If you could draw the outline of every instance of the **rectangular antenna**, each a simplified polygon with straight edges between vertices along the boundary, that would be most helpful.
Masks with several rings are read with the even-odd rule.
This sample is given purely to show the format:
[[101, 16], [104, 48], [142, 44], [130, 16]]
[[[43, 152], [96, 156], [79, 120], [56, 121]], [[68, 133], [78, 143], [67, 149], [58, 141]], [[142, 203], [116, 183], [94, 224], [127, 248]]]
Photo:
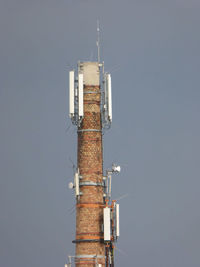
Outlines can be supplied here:
[[108, 98], [108, 118], [111, 123], [112, 119], [112, 93], [111, 89], [112, 91], [111, 86], [111, 75], [109, 74], [107, 74], [107, 82]]
[[69, 74], [69, 115], [71, 118], [74, 117], [74, 71], [70, 71]]
[[119, 204], [116, 204], [116, 235], [118, 238], [120, 234], [119, 229]]
[[79, 118], [84, 116], [83, 105], [83, 74], [79, 73], [78, 78], [78, 106]]
[[104, 106], [105, 118], [105, 120], [107, 116], [108, 102], [108, 95], [107, 86], [108, 88], [107, 83], [107, 74], [104, 74]]
[[75, 174], [75, 192], [76, 196], [79, 196], [80, 195], [79, 186], [79, 174], [77, 171]]
[[106, 241], [110, 241], [110, 208], [106, 207], [105, 209], [104, 207], [104, 240]]

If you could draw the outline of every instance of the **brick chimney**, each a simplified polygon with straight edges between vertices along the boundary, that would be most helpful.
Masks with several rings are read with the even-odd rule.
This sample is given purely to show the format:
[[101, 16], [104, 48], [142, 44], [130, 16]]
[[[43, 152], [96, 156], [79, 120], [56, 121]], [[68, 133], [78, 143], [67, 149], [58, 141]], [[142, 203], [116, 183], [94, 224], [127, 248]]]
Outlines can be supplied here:
[[81, 178], [79, 183], [80, 187], [80, 196], [77, 197], [76, 204], [76, 239], [72, 242], [76, 243], [76, 248], [75, 265], [78, 267], [105, 266], [105, 247], [103, 239], [103, 210], [104, 206], [103, 195], [103, 161], [102, 138], [102, 129], [100, 103], [101, 102], [100, 81], [100, 77], [99, 62], [84, 62], [79, 64], [79, 72], [83, 74], [83, 100], [84, 116], [81, 123], [77, 129], [78, 139], [77, 164], [79, 172]]

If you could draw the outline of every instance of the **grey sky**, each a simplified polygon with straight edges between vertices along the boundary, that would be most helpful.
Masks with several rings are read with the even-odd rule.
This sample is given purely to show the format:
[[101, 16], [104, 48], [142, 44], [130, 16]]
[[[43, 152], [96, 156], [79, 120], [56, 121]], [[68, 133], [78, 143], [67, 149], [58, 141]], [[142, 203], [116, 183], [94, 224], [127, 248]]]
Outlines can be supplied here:
[[0, 267], [48, 267], [63, 266], [68, 254], [74, 254], [74, 246], [71, 242], [75, 234], [75, 214], [71, 209], [75, 203], [73, 194], [67, 187], [73, 174], [72, 165], [69, 158], [76, 163], [76, 132], [74, 126], [65, 132], [71, 123], [68, 117], [68, 74], [69, 66], [75, 67], [78, 60], [96, 60], [96, 20], [100, 19], [102, 58], [105, 62], [106, 70], [111, 71], [113, 88], [113, 126], [104, 136], [104, 167], [108, 167], [114, 162], [120, 163], [122, 167], [121, 174], [113, 178], [113, 197], [117, 198], [129, 192], [129, 197], [122, 199], [120, 205], [121, 236], [117, 246], [123, 253], [116, 251], [116, 266], [137, 267], [200, 267], [200, 215], [199, 211], [200, 195], [200, 74], [200, 36], [199, 32], [200, 18], [200, 2], [196, 0], [157, 1], [153, 0], [132, 1], [106, 0], [27, 1], [1, 0], [0, 5], [0, 195]]

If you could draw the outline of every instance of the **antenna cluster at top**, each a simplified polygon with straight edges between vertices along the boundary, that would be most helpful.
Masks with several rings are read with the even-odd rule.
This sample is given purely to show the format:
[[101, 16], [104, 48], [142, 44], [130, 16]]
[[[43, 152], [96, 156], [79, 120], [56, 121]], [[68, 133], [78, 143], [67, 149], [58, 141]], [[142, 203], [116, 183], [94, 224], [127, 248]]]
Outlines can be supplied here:
[[[75, 78], [75, 71], [73, 70], [69, 72], [69, 115], [71, 119], [73, 124], [80, 126], [81, 121], [84, 117], [84, 74], [83, 67], [84, 63], [78, 62], [78, 72]], [[111, 75], [104, 71], [104, 62], [100, 64], [100, 30], [99, 21], [97, 21], [97, 43], [96, 41], [97, 49], [97, 62], [99, 70], [98, 84], [99, 84], [101, 88], [100, 93], [101, 91], [101, 113], [102, 127], [109, 130], [112, 120], [112, 98], [111, 79]], [[102, 71], [102, 75], [100, 75], [100, 71]], [[89, 63], [91, 62], [86, 62]], [[89, 84], [92, 85], [94, 84]]]
[[[71, 119], [73, 124], [79, 126], [81, 122], [84, 117], [84, 76], [83, 72], [80, 67], [81, 63], [79, 63], [77, 77], [75, 77], [75, 71], [73, 70], [69, 72], [69, 115]], [[101, 111], [102, 127], [106, 129], [110, 128], [110, 127], [112, 120], [112, 96], [111, 79], [111, 75], [108, 73], [104, 73], [104, 71], [102, 77], [103, 75], [102, 81], [100, 81], [101, 87]], [[103, 70], [103, 63], [98, 65], [100, 70], [101, 66]], [[100, 76], [99, 74], [99, 80], [100, 78], [101, 74]]]

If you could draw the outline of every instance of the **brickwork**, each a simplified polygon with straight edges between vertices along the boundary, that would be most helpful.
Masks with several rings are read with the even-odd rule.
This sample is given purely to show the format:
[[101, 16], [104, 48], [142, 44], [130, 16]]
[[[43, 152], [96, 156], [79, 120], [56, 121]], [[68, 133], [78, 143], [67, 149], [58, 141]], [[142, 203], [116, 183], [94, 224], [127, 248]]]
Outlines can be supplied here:
[[[78, 164], [79, 172], [82, 177], [81, 182], [89, 182], [102, 183], [103, 179], [103, 166], [102, 143], [102, 132], [100, 106], [100, 101], [101, 97], [100, 92], [100, 86], [96, 86], [88, 85], [84, 87], [84, 118], [78, 130]], [[98, 262], [105, 266], [105, 247], [103, 241], [103, 232], [102, 228], [103, 220], [103, 188], [100, 184], [91, 186], [85, 185], [80, 186], [80, 190], [82, 194], [77, 202], [76, 213], [76, 255], [98, 255], [103, 257], [98, 258]], [[96, 260], [95, 258], [80, 258], [76, 257], [76, 266], [82, 267], [81, 266], [87, 267], [95, 266]], [[96, 131], [89, 131], [93, 129]]]

